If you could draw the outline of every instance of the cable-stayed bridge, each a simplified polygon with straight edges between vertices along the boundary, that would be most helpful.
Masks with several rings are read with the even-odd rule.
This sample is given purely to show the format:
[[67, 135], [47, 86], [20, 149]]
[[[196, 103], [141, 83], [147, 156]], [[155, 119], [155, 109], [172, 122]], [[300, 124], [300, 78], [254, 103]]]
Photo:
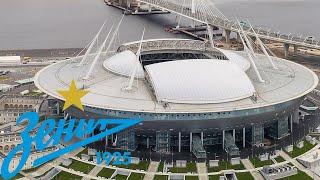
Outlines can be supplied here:
[[[179, 15], [183, 17], [191, 19], [198, 22], [208, 24], [211, 26], [217, 27], [223, 30], [224, 36], [227, 42], [230, 40], [230, 36], [231, 32], [237, 33], [240, 31], [239, 22], [235, 20], [230, 20], [223, 15], [215, 6], [213, 3], [208, 0], [138, 0], [138, 2], [157, 8], [165, 10]], [[245, 23], [242, 24], [242, 25], [247, 34], [252, 37], [255, 37], [255, 33], [261, 39], [284, 43], [285, 53], [287, 56], [288, 54], [290, 44], [294, 46], [294, 50], [296, 53], [299, 47], [303, 47], [313, 49], [320, 49], [320, 42], [313, 37], [301, 37], [294, 36], [290, 34], [280, 34], [280, 32], [277, 33], [270, 30], [264, 30], [260, 28], [252, 28]]]

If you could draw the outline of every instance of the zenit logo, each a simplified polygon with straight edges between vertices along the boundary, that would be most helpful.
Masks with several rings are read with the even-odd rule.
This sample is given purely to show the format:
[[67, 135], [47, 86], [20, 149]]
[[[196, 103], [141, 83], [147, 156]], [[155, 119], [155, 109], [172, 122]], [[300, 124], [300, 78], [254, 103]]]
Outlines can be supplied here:
[[[4, 159], [1, 168], [1, 174], [4, 179], [9, 179], [15, 176], [23, 167], [27, 161], [31, 152], [33, 141], [36, 146], [36, 150], [42, 151], [49, 146], [57, 146], [62, 139], [62, 135], [64, 135], [63, 142], [69, 142], [74, 137], [81, 138], [92, 133], [98, 127], [101, 133], [90, 137], [52, 153], [46, 155], [34, 160], [33, 167], [35, 167], [83, 146], [87, 145], [100, 139], [134, 125], [142, 121], [142, 119], [97, 119], [99, 120], [91, 119], [79, 119], [77, 125], [75, 126], [76, 119], [67, 120], [61, 118], [58, 122], [54, 119], [47, 119], [41, 123], [38, 129], [34, 129], [39, 122], [39, 115], [34, 112], [27, 112], [18, 118], [16, 123], [17, 125], [24, 121], [28, 121], [28, 124], [24, 131], [21, 133], [22, 143], [15, 147]], [[80, 98], [86, 94], [77, 90], [74, 81], [72, 81], [69, 91], [59, 91], [66, 99], [64, 107], [64, 110], [73, 104], [83, 111], [83, 109]], [[18, 165], [11, 173], [9, 170], [10, 162], [17, 153], [21, 153], [21, 157]], [[31, 137], [29, 132], [35, 130], [37, 132], [35, 136]], [[44, 137], [50, 134], [52, 136], [46, 141]], [[110, 129], [106, 129], [109, 124], [115, 125]]]

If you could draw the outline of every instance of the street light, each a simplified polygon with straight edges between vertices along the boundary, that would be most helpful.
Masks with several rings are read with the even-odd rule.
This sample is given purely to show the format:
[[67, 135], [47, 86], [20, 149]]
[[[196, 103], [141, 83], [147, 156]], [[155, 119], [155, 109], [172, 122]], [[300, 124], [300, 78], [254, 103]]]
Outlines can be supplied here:
[[173, 146], [172, 148], [172, 165], [173, 163]]
[[267, 32], [268, 37], [270, 34], [271, 29], [268, 29]]
[[226, 167], [226, 171], [228, 169], [228, 165], [227, 167], [228, 163], [228, 152], [226, 150], [227, 156]]
[[262, 27], [259, 27], [257, 33], [259, 33]]
[[152, 147], [151, 145], [149, 149], [150, 151], [150, 162], [151, 160], [151, 151]]

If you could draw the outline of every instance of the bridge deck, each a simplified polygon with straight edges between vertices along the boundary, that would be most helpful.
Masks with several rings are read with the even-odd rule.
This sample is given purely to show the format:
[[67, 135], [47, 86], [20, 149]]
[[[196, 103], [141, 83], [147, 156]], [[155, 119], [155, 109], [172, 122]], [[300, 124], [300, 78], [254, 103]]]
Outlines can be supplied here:
[[[175, 13], [190, 19], [203, 23], [208, 23], [213, 26], [230, 31], [239, 33], [240, 29], [237, 22], [229, 20], [224, 16], [215, 8], [213, 4], [206, 0], [199, 0], [195, 6], [196, 8], [194, 14], [190, 6], [191, 2], [186, 2], [189, 0], [139, 0], [140, 2]], [[288, 44], [297, 45], [295, 46], [305, 47], [313, 49], [320, 49], [320, 45], [319, 41], [315, 41], [314, 39], [310, 39], [288, 35], [280, 34], [264, 30], [254, 28], [254, 30], [258, 35], [259, 38]], [[244, 25], [244, 29], [249, 36], [255, 36], [254, 31], [249, 27]]]

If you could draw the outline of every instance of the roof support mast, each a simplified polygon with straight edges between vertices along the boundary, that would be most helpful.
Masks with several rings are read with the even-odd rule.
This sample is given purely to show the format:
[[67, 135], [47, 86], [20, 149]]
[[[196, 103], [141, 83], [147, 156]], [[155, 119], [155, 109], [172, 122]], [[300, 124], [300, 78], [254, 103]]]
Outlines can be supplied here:
[[91, 51], [99, 36], [104, 26], [108, 19], [106, 19], [102, 26], [92, 41], [92, 42], [88, 48], [88, 49], [85, 54], [81, 61], [78, 65], [78, 66], [82, 66], [87, 59], [89, 54], [90, 54]]
[[213, 31], [211, 27], [207, 21], [207, 29], [209, 37], [209, 40], [212, 47], [214, 47], [213, 36]]
[[[265, 82], [262, 78], [258, 70], [256, 65], [250, 52], [248, 51], [250, 51], [247, 46], [242, 36], [244, 34], [239, 31], [238, 34], [239, 32], [239, 36], [243, 44], [245, 52], [247, 53], [250, 60], [250, 62], [258, 78], [259, 82], [263, 83]], [[241, 26], [240, 23], [239, 25]]]
[[[137, 68], [137, 66], [135, 66], [133, 71], [130, 77], [130, 79], [128, 85], [125, 89], [128, 91], [131, 91], [132, 89], [134, 79], [136, 74]], [[139, 59], [140, 57], [142, 45], [143, 37], [144, 39], [145, 28], [144, 28], [141, 39], [138, 50], [136, 54], [136, 61], [138, 61], [140, 63]]]
[[117, 27], [115, 31], [114, 32], [109, 44], [108, 43], [108, 47], [107, 47], [105, 52], [106, 54], [109, 53], [111, 47], [114, 42], [116, 36], [119, 30], [119, 28], [121, 24], [124, 17], [124, 14], [120, 20], [120, 22], [119, 22]]
[[102, 52], [109, 37], [113, 28], [113, 24], [108, 34], [103, 43], [100, 47], [98, 52], [93, 61], [86, 75], [83, 79], [87, 80], [87, 78], [88, 80], [92, 72], [94, 67], [98, 60]]
[[278, 69], [275, 65], [273, 61], [265, 48], [263, 43], [260, 38], [259, 38], [252, 25], [249, 23], [252, 30], [255, 35], [260, 47], [265, 55], [268, 57], [269, 62], [271, 65], [273, 69]]
[[[103, 44], [100, 48], [98, 53], [97, 54], [90, 67], [89, 70], [84, 78], [85, 79], [89, 79], [90, 76], [92, 72], [94, 67], [98, 60], [102, 52], [105, 47], [106, 41], [108, 39], [111, 32], [113, 28], [113, 25], [109, 32], [106, 39], [105, 40]], [[107, 54], [109, 51], [115, 39], [116, 35], [117, 34], [122, 21], [124, 17], [124, 15], [123, 15], [117, 27], [113, 33], [113, 35], [109, 43], [105, 53]]]
[[[248, 38], [242, 27], [241, 23], [238, 21], [238, 18], [237, 21], [240, 28], [240, 30], [239, 35], [240, 33], [241, 32], [247, 45], [247, 46], [251, 52], [252, 56], [254, 56], [254, 58], [257, 58], [255, 54], [252, 46], [251, 43]], [[241, 38], [241, 35], [240, 36]]]
[[190, 0], [192, 1], [191, 4], [192, 2], [191, 6], [191, 10], [194, 15], [195, 13], [196, 9], [195, 11], [196, 8], [195, 5], [196, 7], [196, 2], [195, 1], [197, 0]]

